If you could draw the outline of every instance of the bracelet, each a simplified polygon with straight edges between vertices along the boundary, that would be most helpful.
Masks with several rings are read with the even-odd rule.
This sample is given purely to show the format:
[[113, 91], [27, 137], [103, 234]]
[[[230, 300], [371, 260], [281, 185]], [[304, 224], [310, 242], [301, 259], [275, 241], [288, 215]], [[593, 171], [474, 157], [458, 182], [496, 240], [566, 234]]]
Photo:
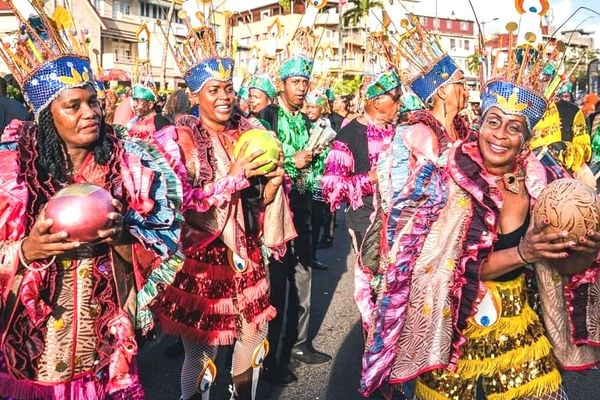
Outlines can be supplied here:
[[519, 256], [525, 265], [526, 264], [531, 264], [532, 262], [526, 260], [523, 256], [520, 249], [520, 245], [522, 242], [521, 240], [517, 246], [517, 251]]
[[18, 246], [18, 254], [20, 263], [27, 269], [34, 272], [39, 272], [43, 271], [47, 269], [53, 264], [56, 259], [56, 256], [53, 256], [48, 263], [44, 264], [39, 267], [33, 267], [28, 263], [25, 260], [22, 249], [22, 246], [24, 242], [25, 238], [20, 241], [20, 242]]

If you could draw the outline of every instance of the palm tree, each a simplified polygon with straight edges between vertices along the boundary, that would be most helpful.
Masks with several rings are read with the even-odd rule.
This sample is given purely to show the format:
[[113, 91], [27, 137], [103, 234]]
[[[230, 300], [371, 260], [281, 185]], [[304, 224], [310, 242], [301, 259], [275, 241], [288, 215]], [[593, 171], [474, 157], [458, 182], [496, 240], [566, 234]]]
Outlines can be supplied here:
[[475, 53], [467, 57], [467, 67], [470, 72], [474, 74], [478, 74], [481, 65], [481, 61], [479, 53]]
[[363, 18], [367, 16], [370, 9], [373, 8], [383, 8], [381, 1], [375, 0], [350, 0], [347, 2], [351, 5], [343, 15], [343, 18], [345, 26], [349, 26], [350, 24], [353, 26], [358, 26]]

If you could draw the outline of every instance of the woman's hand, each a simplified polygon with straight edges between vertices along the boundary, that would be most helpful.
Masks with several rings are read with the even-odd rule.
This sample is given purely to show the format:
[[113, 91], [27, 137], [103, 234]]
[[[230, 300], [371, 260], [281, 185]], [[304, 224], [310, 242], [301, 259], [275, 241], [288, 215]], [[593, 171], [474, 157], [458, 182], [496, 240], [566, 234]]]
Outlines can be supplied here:
[[283, 182], [285, 174], [284, 165], [284, 157], [282, 152], [280, 152], [278, 161], [274, 161], [276, 168], [272, 171], [266, 174], [265, 177], [269, 179], [269, 183], [274, 186], [279, 187]]
[[68, 233], [64, 231], [54, 233], [50, 233], [50, 229], [53, 223], [52, 219], [45, 219], [44, 213], [42, 212], [33, 226], [29, 235], [23, 241], [21, 247], [22, 254], [25, 262], [29, 263], [61, 255], [70, 251], [77, 249], [82, 243], [75, 241], [73, 242], [67, 241]]
[[283, 154], [281, 152], [279, 160], [275, 161], [276, 167], [273, 171], [265, 175], [266, 178], [268, 178], [268, 183], [265, 188], [265, 191], [263, 197], [263, 204], [266, 205], [270, 204], [274, 199], [276, 195], [277, 191], [283, 183], [285, 177], [284, 162]]
[[[257, 169], [271, 162], [269, 160], [255, 161], [258, 157], [264, 154], [265, 152], [263, 149], [258, 151], [254, 152], [247, 156], [243, 157], [239, 157], [231, 166], [228, 173], [231, 176], [237, 176], [242, 173], [244, 174], [244, 177], [248, 179], [252, 177], [257, 176], [265, 175], [265, 172]], [[239, 154], [245, 154], [248, 144], [246, 141], [242, 146], [240, 150]]]
[[532, 263], [542, 259], [555, 260], [566, 259], [569, 255], [569, 251], [577, 244], [572, 241], [563, 241], [568, 236], [568, 232], [545, 233], [544, 230], [549, 222], [545, 220], [545, 223], [538, 225], [534, 224], [528, 230], [519, 246], [519, 251], [524, 261]]
[[111, 221], [111, 224], [109, 228], [100, 230], [98, 231], [99, 243], [106, 243], [112, 246], [120, 244], [123, 234], [123, 218], [122, 213], [124, 208], [122, 203], [115, 199], [111, 202], [117, 211], [109, 213], [108, 217]]
[[582, 255], [589, 255], [592, 260], [596, 258], [600, 249], [600, 232], [589, 230], [585, 236], [579, 238], [579, 242], [571, 248], [575, 251], [582, 253]]
[[111, 225], [109, 228], [98, 231], [99, 241], [98, 243], [105, 243], [109, 245], [127, 262], [132, 263], [132, 237], [128, 235], [123, 229], [123, 214], [124, 207], [122, 203], [115, 199], [113, 199], [113, 205], [117, 211], [109, 213], [109, 218], [111, 221]]

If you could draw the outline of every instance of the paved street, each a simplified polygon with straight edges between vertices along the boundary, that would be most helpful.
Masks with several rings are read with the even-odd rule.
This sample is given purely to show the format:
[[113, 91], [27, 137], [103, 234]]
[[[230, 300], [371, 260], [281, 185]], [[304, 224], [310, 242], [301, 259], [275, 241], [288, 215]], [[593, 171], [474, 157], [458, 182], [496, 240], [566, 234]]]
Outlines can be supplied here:
[[[353, 282], [352, 273], [353, 257], [349, 255], [350, 245], [344, 230], [343, 218], [338, 218], [339, 224], [332, 249], [318, 251], [319, 258], [329, 265], [329, 271], [313, 271], [313, 311], [311, 317], [311, 330], [316, 337], [314, 343], [316, 348], [334, 355], [331, 363], [319, 366], [296, 365], [295, 370], [300, 382], [284, 387], [273, 387], [264, 382], [260, 382], [257, 400], [356, 400], [363, 399], [357, 391], [362, 345], [362, 336], [358, 322], [358, 314], [352, 298]], [[180, 394], [179, 385], [179, 375], [182, 359], [168, 359], [163, 356], [164, 349], [173, 342], [173, 338], [167, 337], [159, 342], [146, 346], [140, 358], [142, 377], [148, 400], [177, 400]], [[595, 371], [585, 374], [565, 374], [566, 388], [571, 400], [600, 400], [600, 372]], [[211, 400], [225, 400], [230, 398], [226, 389], [230, 382], [229, 371], [225, 366], [219, 370], [218, 383], [212, 393]], [[221, 366], [229, 356], [228, 351], [222, 351], [218, 358]]]

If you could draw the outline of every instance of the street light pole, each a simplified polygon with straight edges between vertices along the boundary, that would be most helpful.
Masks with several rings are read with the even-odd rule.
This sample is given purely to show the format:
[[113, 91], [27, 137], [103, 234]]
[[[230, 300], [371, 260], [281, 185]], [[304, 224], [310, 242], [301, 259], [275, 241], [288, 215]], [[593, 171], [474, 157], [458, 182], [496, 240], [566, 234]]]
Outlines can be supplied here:
[[[492, 22], [499, 20], [499, 17], [496, 17], [492, 19], [487, 21], [482, 21], [480, 25], [481, 25], [481, 29], [479, 33], [480, 37], [480, 46], [483, 47], [480, 51], [481, 51], [483, 55], [484, 50], [487, 53], [487, 50], [485, 40], [485, 25]], [[489, 54], [486, 54], [485, 58], [486, 66], [486, 74], [489, 75], [489, 71], [491, 70], [491, 52], [490, 50]], [[487, 78], [484, 74], [483, 76]]]

